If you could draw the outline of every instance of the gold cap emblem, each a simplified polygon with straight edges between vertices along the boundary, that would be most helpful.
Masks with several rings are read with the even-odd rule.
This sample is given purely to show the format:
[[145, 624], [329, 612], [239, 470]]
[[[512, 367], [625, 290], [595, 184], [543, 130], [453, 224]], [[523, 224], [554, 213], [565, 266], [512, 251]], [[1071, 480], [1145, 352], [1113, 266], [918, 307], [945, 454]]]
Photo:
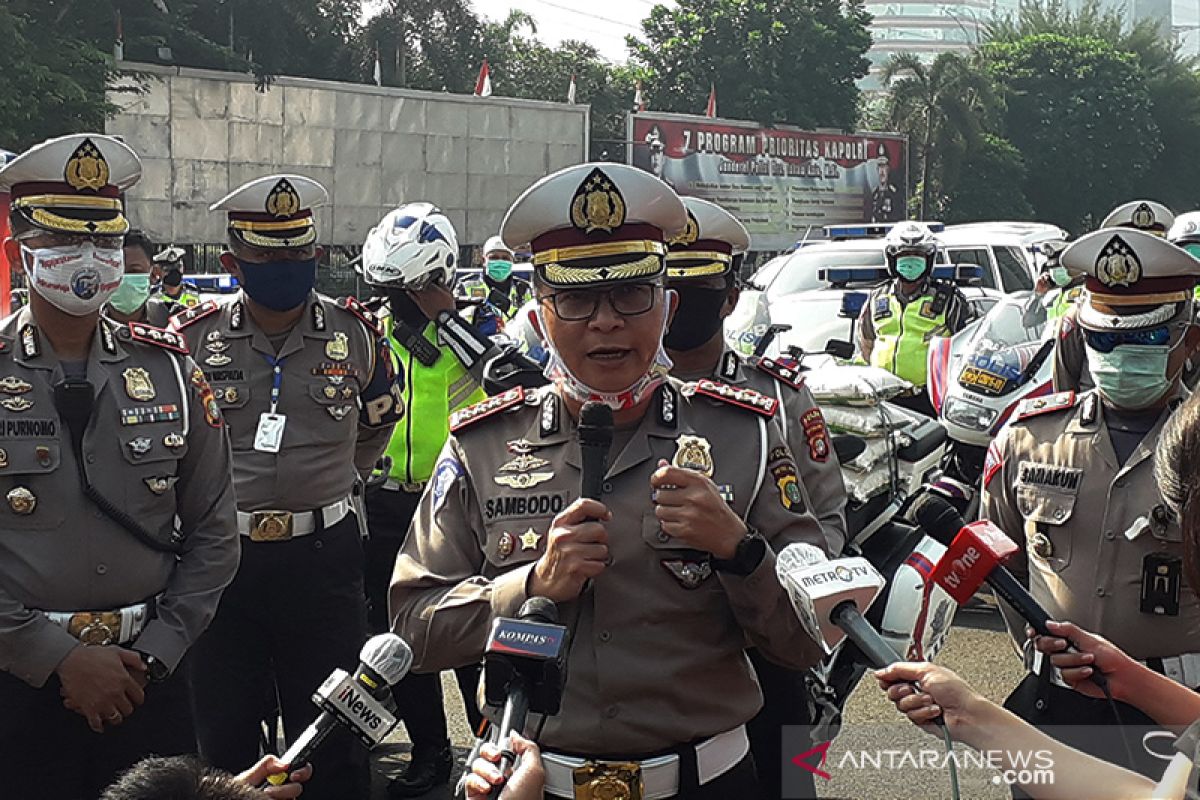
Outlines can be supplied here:
[[282, 218], [294, 216], [300, 209], [300, 199], [296, 190], [286, 178], [281, 178], [268, 195], [265, 206], [267, 213]]
[[67, 162], [64, 173], [65, 182], [76, 190], [89, 190], [98, 191], [108, 184], [110, 172], [107, 163], [98, 147], [89, 139], [85, 139], [76, 149]]
[[1141, 203], [1134, 211], [1131, 218], [1132, 226], [1139, 229], [1146, 230], [1154, 226], [1156, 222], [1155, 215], [1147, 203]]
[[598, 230], [610, 233], [624, 224], [626, 216], [626, 207], [623, 197], [611, 179], [597, 167], [585, 179], [577, 189], [571, 203], [571, 220], [574, 227], [588, 234]]
[[698, 223], [691, 211], [687, 211], [687, 224], [682, 232], [667, 242], [673, 247], [686, 247], [695, 243], [699, 237], [699, 230]]
[[1132, 286], [1142, 278], [1142, 265], [1131, 247], [1119, 236], [1113, 236], [1102, 249], [1096, 261], [1096, 276], [1107, 287]]

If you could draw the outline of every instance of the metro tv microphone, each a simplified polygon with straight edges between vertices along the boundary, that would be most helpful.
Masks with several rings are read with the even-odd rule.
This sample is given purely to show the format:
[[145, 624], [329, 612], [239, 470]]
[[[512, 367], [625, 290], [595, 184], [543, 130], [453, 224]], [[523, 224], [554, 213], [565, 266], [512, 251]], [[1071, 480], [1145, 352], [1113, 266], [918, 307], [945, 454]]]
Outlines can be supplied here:
[[808, 543], [792, 543], [778, 555], [776, 566], [777, 575], [806, 631], [829, 654], [847, 637], [859, 648], [871, 666], [878, 669], [901, 660], [896, 652], [864, 618], [863, 614], [883, 589], [885, 580], [866, 559], [861, 557], [842, 558], [830, 561], [820, 549]]
[[[1021, 549], [989, 520], [965, 524], [960, 514], [946, 501], [931, 495], [916, 511], [917, 521], [930, 536], [947, 545], [947, 551], [934, 569], [932, 579], [945, 589], [959, 604], [966, 603], [985, 580], [997, 595], [1011, 606], [1039, 635], [1057, 637], [1046, 627], [1051, 617], [1004, 565]], [[1107, 679], [1095, 668], [1089, 679], [1106, 692]]]
[[502, 749], [500, 772], [505, 775], [515, 759], [510, 740], [512, 732], [523, 732], [528, 714], [554, 715], [560, 711], [565, 669], [567, 629], [558, 624], [557, 606], [546, 597], [530, 597], [521, 607], [517, 619], [499, 618], [494, 620], [485, 651], [485, 698], [488, 705], [503, 707], [498, 740]]
[[613, 437], [613, 413], [610, 407], [600, 402], [590, 401], [582, 406], [577, 431], [580, 445], [582, 469], [581, 496], [588, 499], [599, 500], [603, 492], [602, 488], [607, 467], [607, 460]]
[[390, 632], [374, 636], [365, 643], [360, 653], [360, 663], [355, 673], [351, 675], [337, 668], [315, 692], [312, 699], [322, 711], [279, 759], [289, 770], [271, 775], [264, 786], [284, 784], [290, 773], [307, 763], [318, 746], [338, 725], [348, 729], [369, 749], [381, 742], [396, 725], [397, 720], [380, 702], [390, 699], [391, 687], [402, 679], [412, 666], [413, 654], [408, 644], [400, 637]]

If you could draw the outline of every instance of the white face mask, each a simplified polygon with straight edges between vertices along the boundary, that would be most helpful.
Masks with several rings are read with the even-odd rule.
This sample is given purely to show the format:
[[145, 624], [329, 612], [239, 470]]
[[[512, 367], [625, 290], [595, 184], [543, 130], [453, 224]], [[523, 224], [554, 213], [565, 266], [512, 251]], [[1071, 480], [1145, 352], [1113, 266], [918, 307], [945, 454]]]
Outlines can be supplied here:
[[91, 241], [60, 247], [40, 248], [22, 247], [30, 287], [50, 303], [64, 312], [74, 316], [83, 316], [98, 311], [119, 287], [124, 271], [124, 254], [121, 248], [109, 249], [99, 248]]

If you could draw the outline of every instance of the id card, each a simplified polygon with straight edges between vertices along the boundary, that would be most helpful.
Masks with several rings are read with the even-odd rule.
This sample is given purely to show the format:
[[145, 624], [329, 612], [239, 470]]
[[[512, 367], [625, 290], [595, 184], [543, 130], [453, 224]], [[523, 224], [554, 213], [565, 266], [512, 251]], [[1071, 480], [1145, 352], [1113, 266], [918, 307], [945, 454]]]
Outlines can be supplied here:
[[254, 447], [256, 451], [271, 453], [278, 453], [281, 448], [281, 445], [286, 423], [286, 415], [265, 412], [261, 414], [255, 436]]

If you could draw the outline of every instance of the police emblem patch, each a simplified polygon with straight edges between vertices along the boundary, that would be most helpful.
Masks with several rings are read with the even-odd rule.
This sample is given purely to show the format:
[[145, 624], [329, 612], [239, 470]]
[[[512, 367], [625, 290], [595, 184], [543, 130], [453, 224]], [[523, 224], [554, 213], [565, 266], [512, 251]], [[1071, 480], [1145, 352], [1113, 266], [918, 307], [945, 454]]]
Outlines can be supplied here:
[[441, 459], [435, 468], [432, 480], [432, 495], [433, 501], [432, 506], [435, 514], [440, 509], [452, 484], [463, 475], [463, 469], [457, 458], [451, 455]]
[[1097, 277], [1102, 284], [1109, 287], [1130, 287], [1142, 278], [1142, 265], [1132, 248], [1118, 235], [1114, 235], [1101, 250], [1095, 264]]
[[677, 449], [672, 461], [672, 465], [679, 468], [694, 470], [708, 477], [712, 477], [715, 467], [711, 452], [711, 444], [704, 438], [699, 436], [683, 434], [676, 441]]
[[155, 399], [156, 391], [151, 380], [149, 373], [144, 367], [132, 367], [124, 370], [122, 374], [124, 379], [127, 396], [131, 399], [142, 402], [146, 402]]
[[571, 202], [571, 220], [574, 227], [586, 233], [591, 233], [597, 230], [610, 233], [624, 224], [626, 216], [626, 206], [620, 191], [608, 176], [599, 168], [594, 168], [577, 189]]
[[790, 462], [785, 462], [772, 468], [771, 472], [780, 494], [780, 503], [788, 511], [799, 514], [805, 512], [805, 505], [795, 466]]

